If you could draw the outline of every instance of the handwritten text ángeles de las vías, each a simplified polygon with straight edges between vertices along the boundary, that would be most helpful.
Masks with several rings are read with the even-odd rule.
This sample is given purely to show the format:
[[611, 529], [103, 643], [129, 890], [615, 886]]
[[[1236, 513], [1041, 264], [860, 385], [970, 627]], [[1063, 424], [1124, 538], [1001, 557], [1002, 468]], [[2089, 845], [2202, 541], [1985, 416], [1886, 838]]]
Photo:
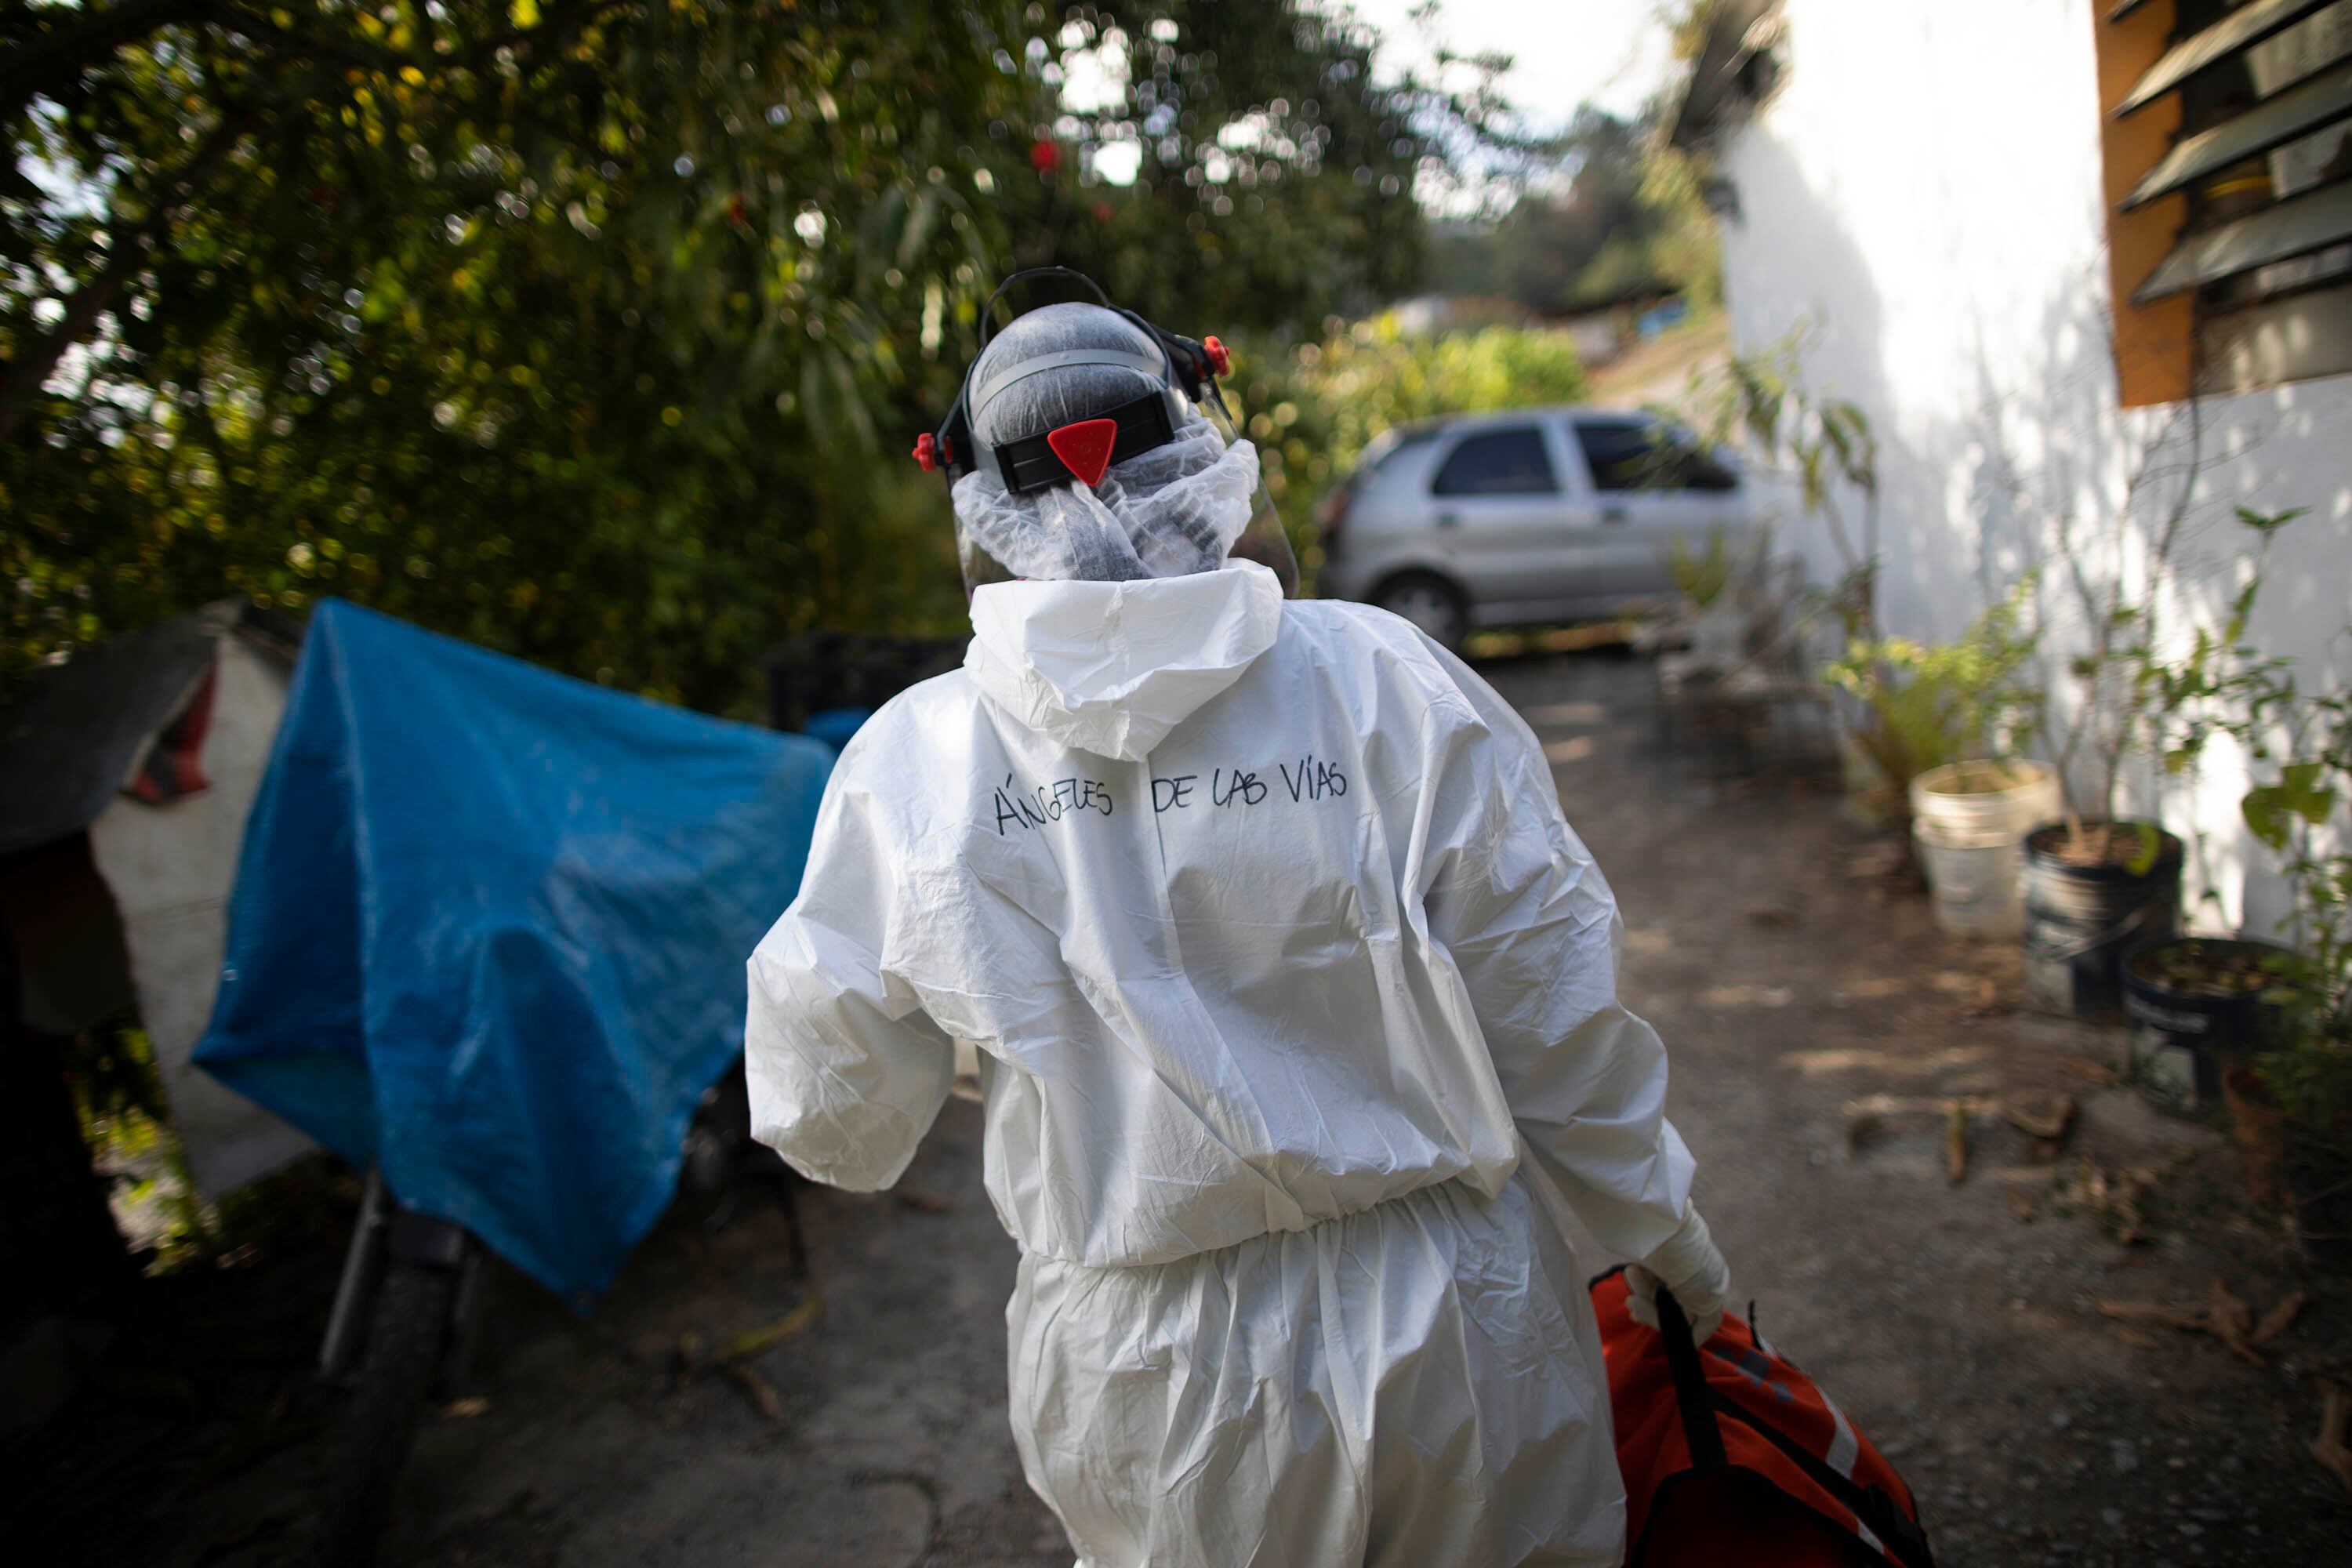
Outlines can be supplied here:
[[[1205, 805], [1213, 809], [1246, 809], [1286, 798], [1293, 804], [1312, 804], [1346, 796], [1349, 782], [1343, 768], [1307, 752], [1294, 762], [1276, 763], [1273, 769], [1283, 787], [1277, 792], [1262, 769], [1214, 768], [1205, 782], [1195, 773], [1150, 779], [1151, 806], [1157, 815]], [[1118, 801], [1107, 782], [1069, 777], [1022, 788], [1011, 774], [992, 791], [991, 809], [999, 837], [1014, 828], [1032, 830], [1092, 811], [1108, 817], [1115, 814]]]

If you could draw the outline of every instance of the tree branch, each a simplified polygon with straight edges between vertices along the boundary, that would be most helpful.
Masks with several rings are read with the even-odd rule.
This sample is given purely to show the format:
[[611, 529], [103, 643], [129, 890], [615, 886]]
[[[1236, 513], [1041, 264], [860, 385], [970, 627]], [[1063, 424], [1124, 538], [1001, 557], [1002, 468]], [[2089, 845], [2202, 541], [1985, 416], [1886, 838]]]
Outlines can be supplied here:
[[226, 118], [166, 184], [143, 222], [127, 230], [110, 220], [107, 227], [114, 241], [106, 265], [71, 296], [55, 330], [36, 341], [0, 374], [0, 444], [7, 441], [68, 350], [88, 339], [125, 283], [148, 263], [155, 247], [187, 205], [204, 177], [240, 142], [252, 121], [249, 114]]
[[54, 95], [59, 87], [110, 58], [122, 47], [173, 25], [202, 23], [221, 9], [210, 0], [120, 0], [105, 8], [68, 13], [60, 8], [48, 14], [58, 16], [75, 15], [79, 20], [48, 27], [16, 47], [0, 65], [0, 120], [14, 121], [37, 95]]

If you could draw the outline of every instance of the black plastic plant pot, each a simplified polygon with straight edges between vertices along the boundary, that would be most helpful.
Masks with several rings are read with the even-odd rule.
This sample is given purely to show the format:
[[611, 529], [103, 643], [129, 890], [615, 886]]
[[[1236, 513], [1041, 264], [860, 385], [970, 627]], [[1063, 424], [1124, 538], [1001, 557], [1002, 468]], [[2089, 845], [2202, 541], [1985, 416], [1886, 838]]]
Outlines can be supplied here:
[[2231, 1058], [2252, 1057], [2279, 1044], [2279, 963], [2290, 955], [2286, 948], [2260, 940], [2184, 938], [2141, 947], [2125, 964], [2124, 999], [2134, 1080], [2149, 1099], [2184, 1111], [2209, 1110], [2221, 1102], [2225, 1069]]
[[2317, 1266], [2339, 1272], [2352, 1272], [2352, 1127], [2340, 1126], [2326, 1132], [2290, 1123], [2284, 1141], [2283, 1164], [2299, 1245], [2305, 1258]]
[[2140, 949], [2168, 940], [2177, 933], [2183, 848], [2179, 838], [2151, 824], [2124, 823], [2116, 826], [2157, 834], [2158, 851], [2144, 871], [2121, 863], [2080, 863], [2066, 858], [2068, 830], [2063, 823], [2037, 827], [2025, 840], [2024, 977], [2030, 999], [2047, 1010], [2084, 1018], [2112, 1018], [2122, 1007], [2124, 965]]

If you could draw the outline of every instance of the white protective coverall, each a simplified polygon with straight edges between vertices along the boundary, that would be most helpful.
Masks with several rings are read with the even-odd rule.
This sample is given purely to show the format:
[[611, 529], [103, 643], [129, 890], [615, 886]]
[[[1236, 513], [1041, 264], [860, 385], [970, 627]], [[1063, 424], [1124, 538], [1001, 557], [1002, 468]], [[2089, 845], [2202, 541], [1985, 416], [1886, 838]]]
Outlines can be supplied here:
[[1023, 1255], [1009, 1315], [1013, 1427], [1030, 1483], [1057, 1512], [1087, 1567], [1453, 1568], [1619, 1561], [1623, 1507], [1595, 1322], [1559, 1205], [1613, 1253], [1642, 1258], [1677, 1233], [1693, 1162], [1662, 1111], [1667, 1072], [1659, 1040], [1615, 995], [1621, 927], [1609, 887], [1563, 818], [1536, 738], [1481, 680], [1402, 619], [1355, 604], [1286, 601], [1265, 567], [1234, 563], [1164, 580], [1012, 582], [978, 590], [967, 666], [891, 701], [844, 752], [824, 801], [802, 893], [751, 958], [748, 1062], [756, 1132], [812, 1179], [857, 1190], [893, 1184], [950, 1092], [957, 1040], [978, 1047], [985, 1102], [986, 1190]]

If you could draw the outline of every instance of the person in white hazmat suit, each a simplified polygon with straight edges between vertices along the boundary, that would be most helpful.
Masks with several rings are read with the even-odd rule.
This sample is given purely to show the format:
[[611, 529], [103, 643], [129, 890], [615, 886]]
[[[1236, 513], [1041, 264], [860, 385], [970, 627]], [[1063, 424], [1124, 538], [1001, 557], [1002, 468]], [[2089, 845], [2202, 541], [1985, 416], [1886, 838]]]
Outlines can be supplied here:
[[[1563, 816], [1534, 734], [1477, 676], [1402, 619], [1354, 603], [1286, 601], [1274, 572], [1228, 554], [1251, 515], [1257, 456], [1194, 415], [1167, 445], [1027, 497], [977, 471], [953, 489], [962, 537], [1019, 577], [976, 589], [966, 665], [889, 702], [844, 751], [824, 798], [801, 893], [751, 956], [747, 1064], [756, 1133], [811, 1179], [860, 1191], [895, 1183], [950, 1090], [959, 1041], [977, 1048], [985, 1102], [985, 1187], [1022, 1255], [1009, 1316], [1012, 1426], [1028, 1480], [1063, 1522], [1084, 1567], [1444, 1568], [1619, 1562], [1624, 1514], [1596, 1326], [1566, 1216], [1635, 1268], [1638, 1297], [1669, 1285], [1704, 1340], [1720, 1321], [1729, 1279], [1689, 1196], [1694, 1161], [1663, 1112], [1667, 1068], [1659, 1040], [1616, 996], [1621, 926], [1610, 888]], [[978, 440], [1034, 437], [1151, 390], [1145, 371], [1094, 363], [1023, 374], [969, 410]], [[1019, 316], [986, 349], [972, 375], [1076, 349], [1157, 354], [1149, 334], [1102, 308], [1070, 303]]]

